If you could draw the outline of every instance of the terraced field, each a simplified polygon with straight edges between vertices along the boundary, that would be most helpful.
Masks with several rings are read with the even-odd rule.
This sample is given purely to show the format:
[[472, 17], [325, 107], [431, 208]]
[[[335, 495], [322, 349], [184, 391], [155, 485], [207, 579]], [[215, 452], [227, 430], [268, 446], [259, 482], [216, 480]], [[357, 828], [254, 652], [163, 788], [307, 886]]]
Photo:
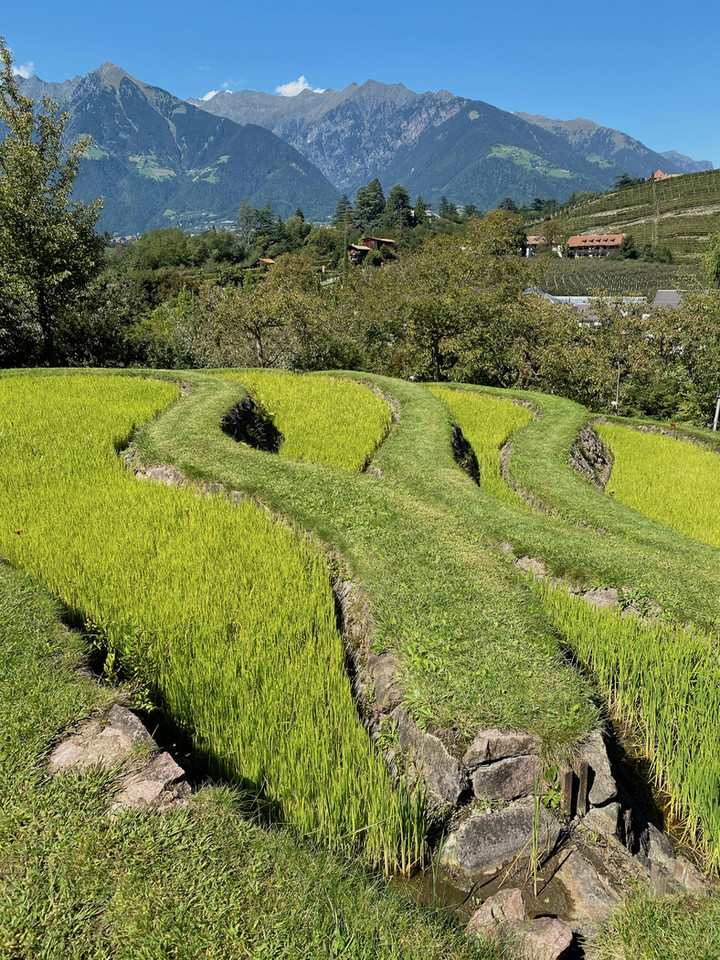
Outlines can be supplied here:
[[[479, 729], [494, 727], [535, 732], [548, 759], [561, 758], [598, 722], [597, 693], [645, 731], [645, 748], [657, 777], [712, 865], [720, 863], [720, 802], [712, 786], [720, 779], [714, 647], [720, 614], [720, 573], [716, 546], [667, 527], [588, 484], [568, 462], [588, 410], [558, 397], [449, 385], [427, 387], [360, 374], [304, 377], [239, 371], [215, 376], [183, 373], [189, 392], [181, 400], [169, 377], [1, 375], [0, 380], [0, 552], [50, 588], [108, 650], [107, 671], [120, 667], [143, 682], [221, 774], [233, 779], [258, 808], [307, 837], [392, 872], [419, 860], [427, 826], [422, 801], [393, 780], [357, 715], [336, 625], [325, 550], [332, 549], [335, 574], [354, 581], [370, 607], [364, 640], [374, 652], [393, 653], [404, 707], [420, 725], [441, 731], [461, 752]], [[223, 433], [219, 423], [250, 392], [275, 419], [285, 439], [278, 455], [252, 449]], [[169, 464], [191, 479], [248, 495], [239, 505], [222, 496], [157, 486], [129, 474], [118, 453], [133, 434], [132, 450], [142, 464]], [[596, 609], [571, 596], [566, 586], [618, 588], [622, 605], [663, 614], [656, 623]], [[456, 422], [481, 462], [479, 486], [452, 459], [451, 437]], [[529, 556], [548, 572], [541, 584], [525, 578], [512, 561]], [[562, 648], [569, 646], [588, 667], [592, 683], [569, 663]], [[385, 402], [368, 384], [394, 400], [395, 423]], [[57, 732], [38, 737], [40, 756]]]

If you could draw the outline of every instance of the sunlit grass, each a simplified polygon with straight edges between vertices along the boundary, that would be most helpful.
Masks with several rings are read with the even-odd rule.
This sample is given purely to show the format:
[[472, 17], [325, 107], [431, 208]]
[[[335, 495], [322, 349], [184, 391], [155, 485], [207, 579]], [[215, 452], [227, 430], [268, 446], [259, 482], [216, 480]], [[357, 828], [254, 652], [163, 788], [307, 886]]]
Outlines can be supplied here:
[[510, 400], [483, 394], [431, 385], [430, 391], [448, 405], [456, 421], [476, 455], [480, 471], [480, 485], [485, 492], [505, 502], [517, 504], [521, 502], [517, 495], [510, 487], [501, 473], [500, 450], [508, 441], [514, 431], [530, 422], [533, 418], [532, 411]]
[[424, 828], [421, 804], [393, 785], [386, 765], [360, 724], [348, 681], [326, 565], [309, 543], [247, 500], [236, 507], [229, 500], [139, 481], [125, 469], [117, 453], [137, 426], [157, 414], [179, 395], [175, 385], [118, 377], [21, 377], [0, 379], [0, 553], [42, 581], [102, 639], [128, 670], [149, 685], [177, 723], [186, 729], [220, 772], [238, 779], [276, 819], [288, 822], [306, 835], [390, 869], [405, 869], [420, 853]]
[[367, 386], [352, 381], [320, 376], [309, 376], [283, 372], [249, 369], [223, 372], [223, 376], [236, 380], [246, 386], [255, 400], [259, 401], [285, 439], [279, 450], [281, 456], [301, 461], [324, 464], [354, 471], [363, 469], [391, 427], [391, 413], [386, 401]]
[[689, 536], [720, 548], [720, 457], [711, 450], [678, 437], [636, 430], [615, 424], [596, 423], [597, 432], [613, 452], [614, 466], [606, 491], [622, 502], [667, 526]]

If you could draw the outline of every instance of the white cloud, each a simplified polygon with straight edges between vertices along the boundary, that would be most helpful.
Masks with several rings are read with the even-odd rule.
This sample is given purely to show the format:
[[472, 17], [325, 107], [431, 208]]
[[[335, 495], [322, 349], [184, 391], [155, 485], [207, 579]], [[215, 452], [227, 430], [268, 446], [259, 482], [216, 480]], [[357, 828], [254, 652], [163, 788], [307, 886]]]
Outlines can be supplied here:
[[24, 79], [27, 79], [34, 75], [35, 71], [35, 66], [33, 61], [28, 61], [27, 63], [19, 65], [13, 65], [12, 71], [13, 75], [18, 76]]
[[325, 89], [311, 88], [305, 76], [301, 75], [298, 79], [276, 87], [276, 93], [282, 96], [289, 97], [296, 96], [304, 90], [311, 89], [315, 93], [323, 93]]

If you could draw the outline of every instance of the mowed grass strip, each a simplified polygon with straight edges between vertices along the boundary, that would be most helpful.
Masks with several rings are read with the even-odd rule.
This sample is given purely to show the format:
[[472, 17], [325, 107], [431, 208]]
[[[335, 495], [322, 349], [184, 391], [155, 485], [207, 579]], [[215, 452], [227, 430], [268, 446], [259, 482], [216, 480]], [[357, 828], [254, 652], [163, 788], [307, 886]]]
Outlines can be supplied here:
[[243, 384], [272, 418], [277, 429], [285, 436], [278, 454], [289, 459], [332, 466], [351, 471], [362, 471], [391, 427], [391, 412], [385, 400], [366, 386], [353, 381], [321, 376], [312, 376], [283, 372], [249, 369], [227, 372], [221, 375]]
[[523, 503], [501, 475], [500, 452], [514, 431], [532, 421], [533, 415], [531, 410], [507, 399], [438, 386], [429, 386], [430, 391], [448, 405], [455, 420], [473, 449], [478, 460], [480, 472], [480, 484], [483, 491], [503, 501], [517, 504]]
[[151, 418], [178, 396], [177, 386], [123, 377], [28, 377], [0, 378], [0, 553], [47, 585], [121, 660], [126, 669], [148, 683], [174, 720], [191, 734], [219, 772], [239, 780], [276, 819], [293, 825], [302, 833], [390, 870], [404, 870], [419, 857], [424, 831], [422, 804], [392, 783], [385, 761], [374, 749], [359, 720], [346, 673], [326, 565], [307, 541], [248, 501], [236, 507], [229, 500], [138, 480], [125, 469], [118, 453], [138, 425]]
[[720, 548], [720, 456], [709, 448], [690, 442], [682, 437], [642, 431], [619, 425], [597, 422], [596, 431], [612, 451], [615, 462], [605, 491], [630, 507], [690, 537]]

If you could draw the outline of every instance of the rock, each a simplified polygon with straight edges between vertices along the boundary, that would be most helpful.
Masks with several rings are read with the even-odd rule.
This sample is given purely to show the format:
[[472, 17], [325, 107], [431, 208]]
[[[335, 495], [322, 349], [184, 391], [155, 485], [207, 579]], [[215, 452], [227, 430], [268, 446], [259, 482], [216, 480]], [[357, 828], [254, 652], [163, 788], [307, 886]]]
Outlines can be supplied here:
[[539, 758], [535, 756], [519, 756], [479, 766], [471, 776], [474, 795], [478, 798], [500, 799], [513, 800], [534, 794], [535, 781], [539, 767]]
[[527, 755], [539, 755], [540, 749], [540, 739], [534, 735], [518, 731], [504, 731], [494, 728], [479, 731], [467, 749], [462, 761], [470, 772], [480, 765], [498, 761], [506, 758]]
[[560, 960], [565, 956], [573, 941], [573, 931], [568, 925], [556, 919], [542, 918], [527, 922], [525, 908], [521, 891], [516, 888], [499, 891], [487, 900], [473, 915], [467, 927], [468, 935], [481, 935], [486, 941], [510, 943], [524, 960]]
[[684, 857], [678, 855], [672, 864], [673, 872], [673, 880], [681, 887], [689, 892], [699, 895], [706, 895], [709, 891], [709, 886], [700, 871], [695, 867]]
[[374, 683], [376, 708], [379, 713], [390, 713], [401, 703], [401, 694], [396, 685], [397, 669], [396, 664], [392, 657], [387, 654], [369, 655], [367, 667]]
[[583, 819], [582, 823], [587, 829], [604, 837], [612, 837], [620, 840], [624, 831], [622, 805], [618, 802], [611, 802], [605, 806], [592, 808]]
[[135, 472], [138, 479], [148, 479], [155, 482], [170, 486], [179, 485], [183, 485], [186, 479], [185, 475], [178, 469], [165, 465], [160, 465], [156, 466], [146, 466]]
[[568, 955], [573, 942], [573, 929], [558, 919], [546, 918], [539, 918], [532, 921], [523, 932], [520, 948], [521, 957], [525, 960], [561, 960]]
[[489, 928], [507, 921], [525, 921], [526, 915], [525, 907], [521, 891], [517, 888], [510, 888], [501, 890], [486, 900], [470, 919], [467, 929], [468, 934], [485, 934]]
[[166, 751], [154, 758], [150, 764], [140, 771], [125, 777], [121, 784], [122, 788], [110, 808], [114, 810], [131, 808], [138, 809], [149, 807], [156, 809], [165, 809], [183, 799], [191, 790], [184, 778], [184, 771]]
[[523, 556], [518, 558], [515, 562], [516, 567], [521, 571], [532, 574], [535, 577], [542, 579], [548, 577], [548, 568], [541, 560], [527, 556]]
[[[534, 803], [530, 801], [519, 801], [501, 809], [474, 813], [459, 826], [457, 830], [448, 836], [443, 849], [441, 861], [443, 865], [472, 874], [498, 869], [524, 852], [530, 854], [535, 818]], [[549, 811], [541, 806], [538, 842], [539, 848], [543, 853], [554, 848], [560, 835], [560, 826]]]
[[75, 735], [55, 748], [49, 757], [49, 765], [56, 772], [69, 768], [82, 769], [95, 763], [110, 768], [120, 763], [134, 752], [138, 745], [147, 744], [152, 751], [153, 740], [139, 719], [131, 711], [116, 705], [110, 709], [106, 722], [90, 721]]
[[610, 588], [602, 589], [601, 588], [588, 590], [581, 594], [582, 598], [589, 604], [599, 609], [610, 609], [618, 606], [619, 602], [619, 591], [615, 588]]
[[459, 760], [451, 755], [438, 737], [423, 732], [407, 715], [402, 707], [397, 707], [393, 712], [392, 716], [396, 723], [399, 743], [408, 756], [409, 762], [413, 764], [417, 773], [426, 783], [428, 791], [436, 802], [456, 805], [462, 794], [468, 790], [469, 784], [467, 774]]
[[620, 894], [608, 878], [600, 875], [595, 867], [575, 851], [571, 851], [559, 867], [556, 875], [568, 891], [573, 901], [573, 906], [571, 914], [573, 920], [586, 921], [599, 923], [608, 919], [621, 898]]
[[591, 806], [601, 806], [616, 798], [618, 792], [618, 788], [612, 773], [607, 751], [602, 733], [599, 729], [594, 729], [582, 744], [576, 758], [578, 765], [584, 761], [590, 767], [589, 790], [588, 798]]

